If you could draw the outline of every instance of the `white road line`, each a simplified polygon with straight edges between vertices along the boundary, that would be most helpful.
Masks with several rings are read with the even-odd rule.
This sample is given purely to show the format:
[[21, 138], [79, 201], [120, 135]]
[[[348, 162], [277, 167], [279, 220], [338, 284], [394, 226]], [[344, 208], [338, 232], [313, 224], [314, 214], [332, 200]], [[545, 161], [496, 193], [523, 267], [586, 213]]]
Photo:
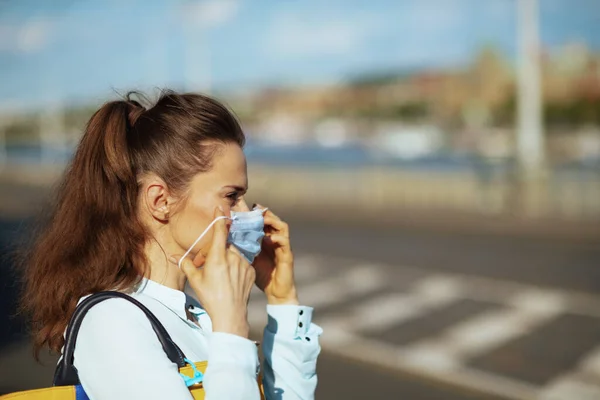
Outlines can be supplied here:
[[[309, 299], [307, 304], [317, 309], [320, 307], [336, 304], [342, 304], [350, 298], [370, 293], [382, 288], [387, 284], [386, 276], [380, 268], [370, 265], [363, 265], [344, 270], [342, 274], [325, 279], [311, 284], [299, 286], [298, 290], [302, 299]], [[263, 325], [267, 320], [265, 308], [266, 306], [266, 301], [263, 294], [255, 288], [252, 294], [248, 307], [248, 319], [251, 326], [256, 326]]]
[[600, 344], [592, 351], [587, 354], [583, 359], [580, 365], [581, 365], [580, 370], [587, 375], [592, 376], [600, 385]]
[[[464, 366], [466, 360], [489, 351], [536, 329], [542, 324], [564, 312], [600, 318], [600, 297], [571, 291], [445, 272], [434, 272], [413, 283], [406, 293], [393, 292], [393, 281], [424, 272], [418, 269], [365, 263], [351, 268], [339, 268], [339, 275], [322, 278], [328, 265], [357, 265], [357, 261], [309, 255], [299, 265], [306, 264], [299, 287], [301, 299], [317, 309], [316, 321], [326, 330], [320, 340], [325, 349], [344, 356], [430, 378], [435, 380], [513, 399], [583, 400], [600, 398], [600, 346], [583, 358], [577, 369], [567, 372], [545, 388]], [[468, 299], [495, 303], [507, 308], [477, 315], [459, 322], [436, 335], [409, 346], [402, 347], [359, 336], [360, 332], [384, 330], [460, 299]], [[252, 323], [266, 323], [265, 300], [262, 294], [250, 301], [249, 318]], [[343, 311], [319, 317], [319, 307], [346, 303]], [[385, 292], [362, 303], [355, 298], [386, 288]]]
[[[450, 368], [441, 368], [434, 363], [415, 362], [408, 356], [405, 348], [354, 336], [341, 344], [333, 343], [327, 348], [330, 352], [354, 359], [420, 376], [454, 386], [460, 386], [488, 394], [519, 400], [530, 400], [538, 398], [539, 388], [533, 385], [477, 370], [466, 368], [459, 365], [454, 365]], [[325, 333], [320, 339], [326, 338]]]
[[573, 399], [582, 400], [600, 399], [600, 346], [598, 346], [586, 355], [580, 362], [578, 367], [557, 378], [547, 385], [543, 392], [541, 399], [546, 400], [569, 400]]
[[432, 276], [423, 279], [415, 283], [413, 290], [407, 293], [386, 293], [358, 304], [350, 309], [346, 309], [341, 314], [325, 316], [322, 321], [317, 317], [317, 321], [326, 331], [329, 327], [338, 330], [346, 330], [356, 332], [374, 332], [381, 331], [405, 321], [427, 313], [435, 309], [451, 303], [459, 297], [460, 287], [459, 283], [455, 281]]
[[438, 275], [432, 275], [415, 282], [412, 290], [422, 298], [428, 306], [434, 306], [446, 304], [461, 297], [461, 293], [465, 289], [460, 281], [450, 276]]
[[521, 291], [515, 295], [508, 298], [506, 303], [511, 305], [521, 310], [528, 315], [532, 316], [538, 316], [542, 317], [546, 315], [552, 317], [564, 311], [566, 307], [566, 301], [563, 295], [554, 291], [548, 291], [536, 289], [535, 288]]
[[348, 310], [341, 315], [331, 316], [326, 316], [322, 322], [317, 318], [317, 322], [324, 328], [331, 326], [337, 329], [344, 329], [352, 331], [381, 331], [388, 327], [422, 314], [427, 310], [419, 303], [418, 298], [409, 294], [389, 293], [372, 299], [365, 303], [357, 305], [354, 309]]
[[586, 382], [575, 377], [563, 377], [552, 384], [544, 390], [539, 397], [540, 400], [596, 400], [600, 399], [600, 386]]
[[388, 278], [384, 272], [377, 268], [369, 265], [355, 267], [346, 271], [341, 275], [330, 278], [299, 288], [302, 297], [308, 299], [312, 307], [317, 308], [338, 303], [342, 303], [349, 298], [370, 293], [379, 289], [385, 287]]
[[[505, 305], [508, 298], [517, 293], [539, 291], [545, 295], [547, 299], [553, 298], [561, 298], [560, 302], [564, 304], [569, 313], [600, 318], [600, 296], [568, 290], [552, 288], [543, 288], [533, 285], [510, 281], [457, 273], [450, 273], [438, 270], [430, 270], [430, 277], [437, 276], [438, 282], [428, 283], [429, 287], [422, 289], [443, 296], [444, 291], [455, 290], [451, 286], [458, 284], [460, 288], [461, 298], [483, 301], [487, 301]], [[423, 269], [406, 266], [397, 266], [386, 264], [374, 264], [367, 261], [315, 254], [306, 254], [297, 258], [295, 272], [298, 283], [303, 285], [317, 280], [330, 271], [332, 265], [364, 265], [374, 274], [386, 274], [385, 279], [392, 283], [396, 279], [402, 279], [403, 276], [412, 277], [423, 274]], [[351, 268], [336, 267], [341, 275], [346, 275]], [[310, 297], [304, 296], [311, 303]], [[259, 294], [254, 292], [253, 297]]]
[[[563, 299], [569, 312], [575, 314], [600, 318], [600, 296], [571, 290], [552, 288], [543, 288], [535, 285], [465, 274], [429, 269], [430, 276], [437, 276], [440, 280], [445, 279], [452, 281], [459, 282], [462, 288], [461, 297], [465, 299], [482, 300], [506, 305], [506, 299], [519, 292], [531, 292], [535, 289], [542, 291], [547, 294], [553, 294]], [[423, 269], [411, 266], [390, 265], [381, 265], [388, 275], [388, 280], [400, 279], [405, 276], [423, 275]], [[350, 265], [360, 263], [370, 263], [364, 260], [350, 259], [342, 257], [329, 256], [325, 258], [335, 264]]]
[[457, 323], [439, 334], [408, 346], [406, 350], [406, 356], [410, 362], [420, 365], [430, 364], [438, 370], [451, 370], [462, 364], [468, 359], [487, 352], [507, 342], [532, 331], [544, 323], [560, 314], [564, 310], [559, 298], [552, 297], [553, 301], [544, 293], [533, 292], [519, 293], [506, 300], [508, 304], [515, 304], [512, 308], [492, 311], [477, 315]]

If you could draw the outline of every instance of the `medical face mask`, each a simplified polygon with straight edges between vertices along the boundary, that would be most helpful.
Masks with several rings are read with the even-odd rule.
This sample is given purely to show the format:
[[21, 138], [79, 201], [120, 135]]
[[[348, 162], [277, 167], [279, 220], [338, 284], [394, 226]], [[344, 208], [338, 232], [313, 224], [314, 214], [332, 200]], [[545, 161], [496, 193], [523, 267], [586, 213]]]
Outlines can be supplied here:
[[181, 269], [181, 261], [190, 254], [192, 250], [219, 219], [230, 219], [232, 222], [229, 232], [227, 242], [235, 246], [249, 263], [253, 262], [255, 257], [260, 253], [262, 240], [264, 236], [264, 220], [263, 213], [268, 209], [254, 209], [253, 211], [245, 212], [231, 212], [231, 218], [225, 216], [221, 216], [212, 221], [186, 252], [180, 260], [178, 265]]

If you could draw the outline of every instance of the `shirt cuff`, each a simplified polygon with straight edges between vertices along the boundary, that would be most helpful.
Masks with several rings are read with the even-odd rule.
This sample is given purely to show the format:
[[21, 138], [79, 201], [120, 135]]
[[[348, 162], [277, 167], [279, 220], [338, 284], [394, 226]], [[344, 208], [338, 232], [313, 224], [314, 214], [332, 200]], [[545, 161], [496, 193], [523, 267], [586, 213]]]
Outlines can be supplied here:
[[295, 337], [302, 336], [307, 334], [311, 325], [313, 311], [312, 307], [293, 305], [267, 305], [267, 309], [268, 319], [267, 328], [271, 333]]
[[248, 373], [255, 374], [259, 365], [257, 348], [256, 343], [245, 338], [236, 335], [223, 332], [213, 332], [210, 337], [208, 353], [208, 364], [214, 366], [218, 365], [239, 366], [240, 368], [247, 369]]

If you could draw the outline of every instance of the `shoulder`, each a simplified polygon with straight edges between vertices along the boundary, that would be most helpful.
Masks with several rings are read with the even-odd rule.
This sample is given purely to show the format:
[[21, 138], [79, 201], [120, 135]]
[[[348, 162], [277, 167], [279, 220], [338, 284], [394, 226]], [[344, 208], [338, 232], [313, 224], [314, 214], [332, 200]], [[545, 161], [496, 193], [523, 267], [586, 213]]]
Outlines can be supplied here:
[[[167, 398], [162, 394], [168, 387], [169, 391], [181, 390], [181, 382], [176, 365], [170, 361], [163, 349], [145, 314], [134, 304], [122, 298], [111, 298], [93, 306], [84, 317], [76, 339], [74, 358], [74, 365], [77, 370], [80, 381], [90, 398]], [[160, 381], [163, 386], [157, 387], [153, 384]], [[187, 389], [183, 384], [183, 389]]]
[[83, 347], [86, 343], [92, 345], [99, 345], [105, 343], [126, 343], [140, 338], [140, 336], [155, 335], [151, 325], [146, 316], [136, 305], [124, 299], [118, 298], [111, 298], [95, 305], [90, 309], [83, 318], [77, 337], [77, 348]]
[[75, 353], [75, 363], [77, 368], [81, 367], [83, 363], [90, 360], [115, 359], [120, 359], [137, 356], [141, 354], [151, 354], [155, 353], [160, 357], [165, 355], [150, 323], [144, 313], [135, 305], [125, 299], [111, 298], [93, 306], [83, 318], [76, 340]]
[[[138, 325], [143, 322], [141, 325], [151, 327], [149, 322], [143, 311], [130, 301], [120, 298], [110, 298], [99, 303], [90, 308], [84, 317], [81, 325], [81, 329], [91, 325], [106, 324], [106, 328], [111, 325], [115, 326], [126, 325]], [[86, 299], [82, 298], [80, 302]]]

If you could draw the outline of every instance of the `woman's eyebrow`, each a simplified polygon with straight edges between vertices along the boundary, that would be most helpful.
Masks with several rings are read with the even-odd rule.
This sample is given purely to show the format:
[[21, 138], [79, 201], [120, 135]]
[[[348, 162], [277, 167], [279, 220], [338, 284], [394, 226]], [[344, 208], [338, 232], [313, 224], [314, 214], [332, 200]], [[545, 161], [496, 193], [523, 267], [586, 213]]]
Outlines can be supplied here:
[[235, 190], [244, 192], [247, 191], [247, 187], [243, 186], [233, 185], [227, 185], [223, 187], [223, 189], [228, 188], [234, 189]]

